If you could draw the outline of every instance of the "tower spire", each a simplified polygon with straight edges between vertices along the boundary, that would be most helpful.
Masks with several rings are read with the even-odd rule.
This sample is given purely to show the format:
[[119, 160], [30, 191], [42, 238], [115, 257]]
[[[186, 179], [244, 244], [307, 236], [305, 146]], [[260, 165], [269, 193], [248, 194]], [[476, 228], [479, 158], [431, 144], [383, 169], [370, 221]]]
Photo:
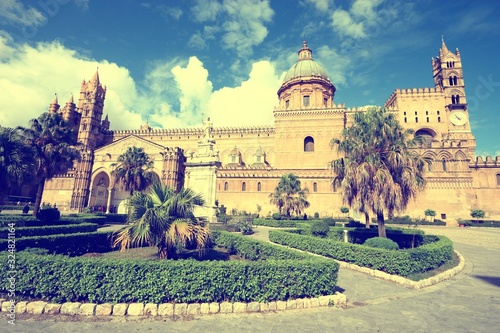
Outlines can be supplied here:
[[447, 47], [444, 40], [444, 36], [442, 34], [442, 43], [440, 51], [440, 55], [442, 56], [450, 52]]
[[98, 70], [98, 66], [94, 75], [91, 80], [91, 82], [95, 84], [97, 87], [100, 83]]

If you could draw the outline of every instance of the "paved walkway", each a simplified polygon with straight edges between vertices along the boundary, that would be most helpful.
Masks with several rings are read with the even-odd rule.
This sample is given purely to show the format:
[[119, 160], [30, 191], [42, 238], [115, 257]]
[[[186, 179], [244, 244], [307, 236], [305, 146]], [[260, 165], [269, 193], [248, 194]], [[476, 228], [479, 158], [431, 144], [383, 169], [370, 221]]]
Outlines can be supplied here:
[[[62, 316], [38, 318], [18, 318], [14, 327], [4, 323], [0, 332], [121, 332], [125, 333], [140, 332], [269, 332], [407, 332], [500, 332], [500, 230], [472, 228], [424, 228], [428, 234], [442, 234], [451, 238], [455, 243], [455, 247], [466, 259], [465, 270], [452, 279], [421, 290], [411, 290], [389, 282], [382, 281], [358, 272], [341, 269], [338, 283], [348, 298], [349, 307], [345, 309], [321, 308], [261, 314], [217, 315], [188, 320], [182, 319], [174, 321], [168, 319], [146, 320], [115, 318], [110, 318], [96, 322], [96, 318], [81, 318], [79, 322], [68, 322], [75, 319]], [[265, 239], [265, 234], [268, 228], [258, 227], [255, 237]]]

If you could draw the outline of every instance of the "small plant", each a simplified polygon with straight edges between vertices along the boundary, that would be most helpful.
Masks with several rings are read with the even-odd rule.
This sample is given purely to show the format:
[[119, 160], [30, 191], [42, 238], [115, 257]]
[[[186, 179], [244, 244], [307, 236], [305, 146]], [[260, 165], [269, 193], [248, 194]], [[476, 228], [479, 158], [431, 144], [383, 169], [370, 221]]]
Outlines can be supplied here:
[[349, 212], [349, 208], [344, 206], [343, 206], [339, 208], [341, 209], [340, 210], [342, 214], [344, 214], [345, 217], [347, 217]]
[[484, 217], [485, 216], [485, 212], [483, 210], [477, 209], [472, 209], [470, 213], [471, 217], [475, 218], [477, 223], [479, 219]]
[[399, 250], [399, 247], [397, 243], [390, 239], [386, 238], [377, 237], [373, 237], [366, 240], [363, 244], [363, 245], [375, 248], [380, 248], [390, 250]]
[[424, 212], [425, 217], [426, 215], [426, 220], [430, 222], [434, 222], [434, 219], [436, 215], [436, 211], [431, 209], [426, 209]]
[[276, 220], [280, 220], [282, 219], [282, 215], [279, 213], [273, 213], [272, 215], [272, 219]]
[[314, 214], [314, 219], [319, 219], [319, 214], [320, 213], [316, 212]]
[[60, 213], [58, 209], [56, 208], [44, 208], [46, 209], [41, 209], [37, 214], [36, 218], [41, 221], [47, 223], [58, 221], [60, 218]]
[[311, 225], [311, 232], [313, 236], [319, 237], [326, 238], [330, 229], [329, 225], [324, 221], [319, 221]]

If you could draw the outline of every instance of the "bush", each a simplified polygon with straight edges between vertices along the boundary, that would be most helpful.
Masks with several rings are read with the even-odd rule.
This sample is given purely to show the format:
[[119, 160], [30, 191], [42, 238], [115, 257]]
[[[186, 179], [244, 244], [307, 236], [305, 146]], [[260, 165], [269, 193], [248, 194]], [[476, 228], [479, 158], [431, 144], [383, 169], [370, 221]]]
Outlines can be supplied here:
[[[97, 231], [98, 226], [93, 223], [83, 223], [79, 224], [59, 225], [50, 226], [30, 227], [20, 227], [15, 229], [16, 238], [27, 237], [42, 236], [60, 234], [67, 234], [87, 232], [93, 232]], [[0, 239], [7, 239], [8, 229], [10, 228], [0, 228]]]
[[25, 249], [24, 248], [23, 252], [30, 253], [30, 254], [45, 255], [49, 254], [49, 251], [47, 249], [39, 248], [29, 248], [29, 247]]
[[56, 221], [60, 219], [60, 213], [58, 209], [56, 208], [44, 208], [46, 209], [42, 209], [37, 213], [36, 218], [41, 221], [46, 223], [50, 223], [54, 221]]
[[283, 219], [282, 215], [279, 213], [273, 213], [272, 215], [272, 219], [276, 220], [280, 220]]
[[[131, 302], [156, 303], [177, 302], [181, 303], [220, 302], [224, 301], [237, 302], [264, 302], [333, 294], [335, 290], [338, 270], [338, 264], [331, 260], [316, 257], [278, 246], [253, 240], [237, 235], [224, 232], [214, 232], [213, 241], [220, 246], [232, 246], [240, 256], [252, 257], [256, 255], [265, 260], [249, 261], [219, 261], [167, 260], [153, 261], [118, 259], [86, 258], [71, 258], [60, 256], [41, 256], [19, 252], [16, 257], [18, 269], [16, 277], [16, 294], [49, 300], [55, 302], [65, 302], [124, 303]], [[6, 265], [0, 267], [0, 280], [5, 281], [8, 276]], [[7, 262], [7, 253], [1, 253], [0, 260]], [[0, 287], [0, 293], [5, 291], [6, 285]]]
[[312, 235], [318, 237], [322, 237], [322, 238], [326, 237], [330, 229], [329, 225], [325, 222], [323, 221], [319, 221], [317, 222], [312, 224], [311, 227], [311, 231]]
[[467, 226], [476, 227], [485, 227], [500, 228], [500, 221], [494, 220], [478, 220], [480, 221], [472, 220], [466, 220], [462, 222]]
[[[336, 220], [332, 218], [328, 217], [329, 218], [323, 218], [323, 220], [328, 226], [332, 227], [336, 225]], [[339, 222], [341, 222], [340, 220]]]
[[447, 238], [443, 236], [424, 236], [424, 245], [418, 248], [397, 251], [393, 251], [368, 247], [309, 236], [305, 236], [280, 230], [272, 230], [269, 234], [270, 241], [283, 245], [358, 265], [406, 277], [414, 273], [419, 273], [434, 269], [451, 260], [454, 254], [453, 249], [453, 243]]
[[303, 219], [302, 221], [298, 220], [297, 221], [287, 220], [278, 220], [272, 219], [274, 220], [260, 219], [254, 219], [253, 221], [253, 225], [260, 226], [264, 226], [280, 228], [290, 228], [297, 227], [298, 223], [303, 223]]
[[380, 248], [390, 250], [399, 250], [399, 248], [398, 244], [390, 239], [386, 238], [377, 237], [373, 237], [366, 240], [363, 244], [363, 245], [375, 248]]
[[[111, 239], [113, 232], [90, 232], [88, 233], [79, 233], [64, 235], [64, 234], [44, 236], [27, 237], [16, 239], [16, 250], [21, 251], [27, 248], [43, 248], [48, 250], [52, 254], [62, 254], [72, 256], [76, 256], [91, 252], [108, 252], [113, 250]], [[8, 248], [8, 240], [3, 238], [0, 242], [0, 252]]]
[[316, 219], [319, 219], [319, 213], [317, 212], [315, 212], [313, 216], [315, 220]]
[[351, 220], [344, 226], [352, 228], [366, 228], [366, 225], [357, 221]]

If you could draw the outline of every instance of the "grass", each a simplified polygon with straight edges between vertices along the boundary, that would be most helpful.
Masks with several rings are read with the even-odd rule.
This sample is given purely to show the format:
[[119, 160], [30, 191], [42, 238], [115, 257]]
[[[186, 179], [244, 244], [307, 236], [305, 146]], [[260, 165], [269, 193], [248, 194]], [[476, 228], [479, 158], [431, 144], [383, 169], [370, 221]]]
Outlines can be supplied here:
[[429, 278], [446, 271], [455, 267], [459, 265], [459, 260], [458, 256], [454, 253], [453, 258], [439, 267], [435, 269], [427, 271], [427, 272], [411, 274], [407, 278], [414, 281], [418, 281], [423, 280]]

